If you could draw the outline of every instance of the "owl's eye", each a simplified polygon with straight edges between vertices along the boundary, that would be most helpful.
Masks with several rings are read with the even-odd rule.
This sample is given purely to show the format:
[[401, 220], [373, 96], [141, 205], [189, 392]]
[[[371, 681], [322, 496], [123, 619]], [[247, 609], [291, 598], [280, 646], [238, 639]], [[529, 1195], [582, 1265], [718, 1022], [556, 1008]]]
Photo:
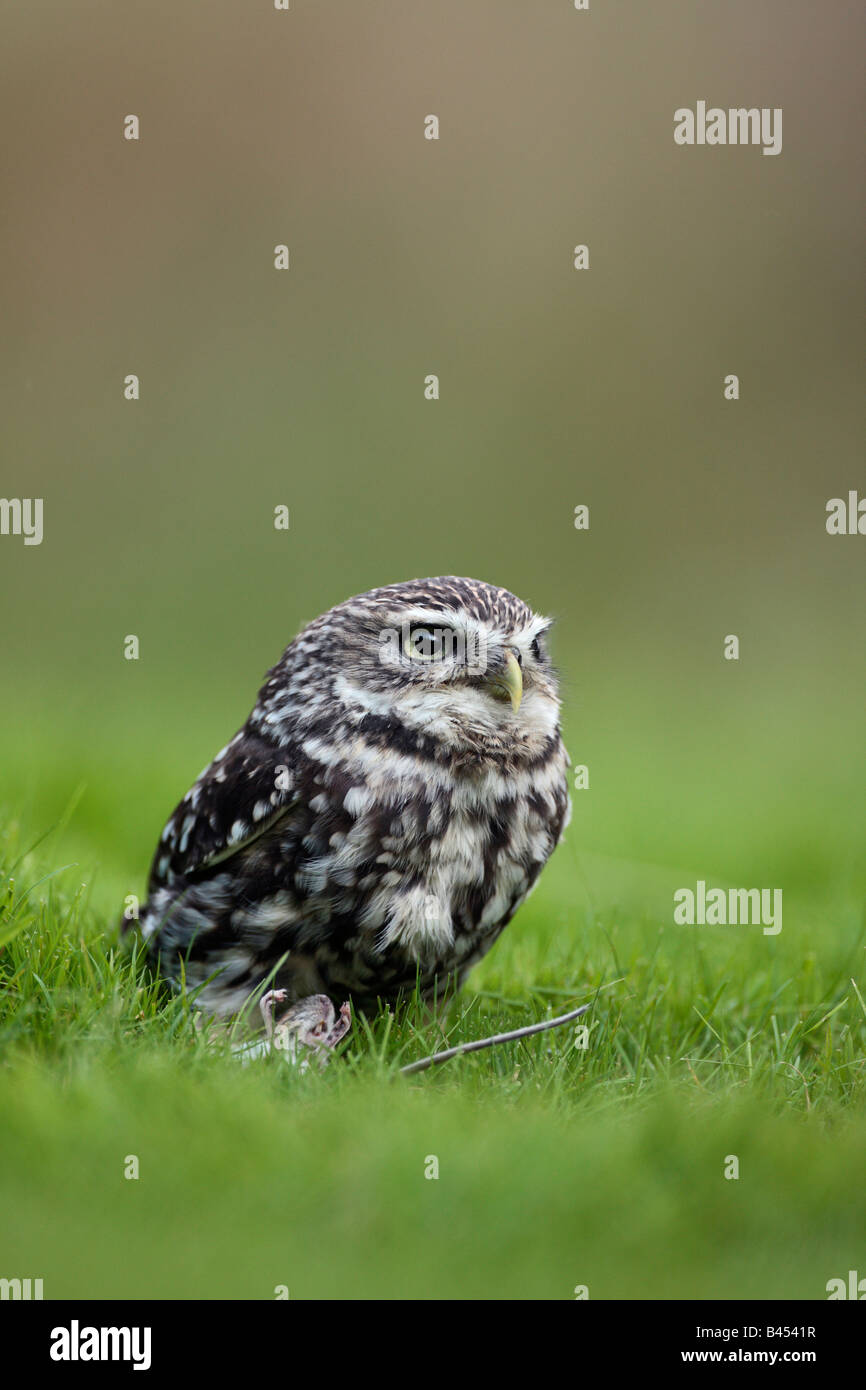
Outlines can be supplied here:
[[434, 628], [413, 625], [409, 629], [404, 642], [404, 652], [410, 659], [422, 661], [439, 661], [451, 653], [454, 633], [448, 628]]

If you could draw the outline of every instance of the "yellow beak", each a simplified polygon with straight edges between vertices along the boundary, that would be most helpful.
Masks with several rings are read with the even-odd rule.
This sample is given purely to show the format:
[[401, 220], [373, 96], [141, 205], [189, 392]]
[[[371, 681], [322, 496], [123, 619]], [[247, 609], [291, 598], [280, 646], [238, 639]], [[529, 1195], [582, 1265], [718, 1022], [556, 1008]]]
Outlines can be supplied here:
[[490, 683], [494, 688], [503, 692], [509, 699], [514, 712], [518, 711], [521, 703], [523, 691], [523, 684], [521, 667], [512, 649], [506, 649], [504, 669], [496, 672], [490, 679]]

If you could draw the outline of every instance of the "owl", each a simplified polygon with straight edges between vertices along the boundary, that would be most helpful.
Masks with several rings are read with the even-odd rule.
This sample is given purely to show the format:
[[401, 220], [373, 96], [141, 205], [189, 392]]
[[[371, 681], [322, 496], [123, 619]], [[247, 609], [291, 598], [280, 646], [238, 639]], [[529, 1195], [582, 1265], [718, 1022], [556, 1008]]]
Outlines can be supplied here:
[[[532, 887], [563, 833], [570, 810], [557, 678], [545, 644], [550, 623], [505, 589], [467, 578], [442, 577], [387, 585], [342, 602], [301, 630], [269, 673], [247, 722], [205, 769], [171, 816], [157, 845], [140, 926], [150, 954], [168, 980], [196, 991], [198, 1006], [219, 1018], [237, 1013], [251, 996], [267, 988], [265, 1016], [274, 999], [297, 1006], [317, 995], [322, 1037], [340, 1036], [350, 1007], [370, 1012], [419, 989], [423, 999], [444, 1001], [494, 943]], [[335, 1031], [329, 1000], [340, 1013]]]

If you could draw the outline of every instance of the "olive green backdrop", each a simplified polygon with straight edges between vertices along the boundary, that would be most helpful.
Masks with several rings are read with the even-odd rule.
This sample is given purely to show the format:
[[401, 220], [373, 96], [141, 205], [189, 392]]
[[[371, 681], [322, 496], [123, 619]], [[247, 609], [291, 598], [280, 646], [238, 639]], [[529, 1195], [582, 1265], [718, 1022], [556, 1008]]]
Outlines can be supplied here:
[[[860, 403], [862, 344], [861, 16], [847, 3], [600, 3], [579, 14], [570, 3], [311, 3], [173, 3], [44, 5], [11, 11], [2, 55], [3, 495], [44, 497], [43, 545], [0, 536], [3, 621], [0, 748], [3, 799], [39, 831], [70, 809], [69, 845], [107, 907], [141, 886], [155, 838], [175, 800], [246, 715], [262, 675], [302, 623], [351, 593], [406, 577], [455, 572], [501, 583], [557, 618], [569, 751], [590, 769], [590, 790], [577, 794], [571, 856], [555, 869], [576, 895], [619, 893], [635, 864], [747, 886], [778, 886], [816, 905], [815, 931], [833, 930], [827, 908], [863, 877], [864, 538], [826, 535], [825, 501], [864, 484]], [[697, 103], [784, 108], [784, 149], [676, 147], [672, 112]], [[740, 662], [722, 660], [727, 633], [740, 636]], [[741, 400], [723, 400], [725, 374], [740, 376]], [[122, 139], [126, 114], [140, 116], [140, 141]], [[123, 400], [126, 374], [140, 376], [141, 400]], [[273, 269], [275, 244], [290, 246], [290, 270]], [[123, 660], [125, 635], [140, 637], [140, 661]], [[273, 530], [273, 508], [290, 507], [290, 531]], [[589, 245], [590, 269], [573, 270], [575, 244]], [[578, 503], [590, 506], [590, 531], [573, 529]], [[670, 920], [668, 888], [646, 907]], [[439, 142], [424, 140], [425, 115], [441, 120]], [[440, 376], [440, 400], [423, 398], [428, 373]]]

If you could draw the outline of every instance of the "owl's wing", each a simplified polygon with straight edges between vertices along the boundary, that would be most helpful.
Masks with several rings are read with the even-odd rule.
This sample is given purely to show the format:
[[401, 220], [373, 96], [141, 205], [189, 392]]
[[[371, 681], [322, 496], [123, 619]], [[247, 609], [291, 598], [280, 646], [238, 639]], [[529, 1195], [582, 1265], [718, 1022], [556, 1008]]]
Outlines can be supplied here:
[[169, 883], [179, 875], [189, 876], [229, 858], [269, 829], [296, 801], [294, 770], [286, 764], [286, 751], [272, 744], [258, 732], [244, 727], [202, 773], [175, 810], [164, 828], [151, 868], [148, 892]]

